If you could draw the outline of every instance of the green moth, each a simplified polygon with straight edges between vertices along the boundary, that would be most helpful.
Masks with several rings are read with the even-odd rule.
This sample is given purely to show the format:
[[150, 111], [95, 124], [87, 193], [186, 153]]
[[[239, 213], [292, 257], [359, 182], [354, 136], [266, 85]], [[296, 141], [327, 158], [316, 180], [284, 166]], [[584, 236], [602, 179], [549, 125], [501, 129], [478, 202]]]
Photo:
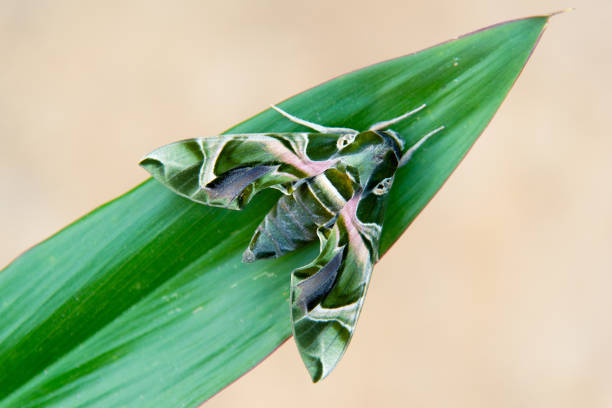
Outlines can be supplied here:
[[410, 160], [414, 152], [443, 126], [425, 135], [405, 152], [402, 140], [388, 127], [423, 109], [423, 105], [398, 117], [372, 125], [367, 131], [360, 132], [352, 129], [327, 127], [298, 118], [273, 106], [281, 114], [290, 120], [315, 131], [304, 133], [278, 133], [232, 134], [215, 137], [189, 139], [164, 146], [147, 155], [140, 163], [153, 177], [176, 193], [198, 203], [237, 210], [243, 209], [255, 194], [266, 188], [279, 189], [283, 195], [257, 228], [243, 256], [244, 262], [277, 257], [297, 249], [319, 238], [321, 252], [311, 263], [293, 271], [290, 286], [291, 323], [294, 336], [301, 356], [314, 382], [326, 377], [336, 365], [346, 350], [362, 307], [373, 266], [379, 259], [378, 247], [387, 198], [396, 170]]

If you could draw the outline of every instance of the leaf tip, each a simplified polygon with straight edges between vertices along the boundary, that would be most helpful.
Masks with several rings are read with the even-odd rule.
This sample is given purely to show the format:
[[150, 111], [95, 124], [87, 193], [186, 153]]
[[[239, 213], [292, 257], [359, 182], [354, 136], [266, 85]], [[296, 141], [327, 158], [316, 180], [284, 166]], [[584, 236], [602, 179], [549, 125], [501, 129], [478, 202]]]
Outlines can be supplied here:
[[548, 14], [547, 17], [549, 18], [557, 15], [562, 14], [573, 11], [576, 9], [572, 7], [564, 9], [556, 11]]

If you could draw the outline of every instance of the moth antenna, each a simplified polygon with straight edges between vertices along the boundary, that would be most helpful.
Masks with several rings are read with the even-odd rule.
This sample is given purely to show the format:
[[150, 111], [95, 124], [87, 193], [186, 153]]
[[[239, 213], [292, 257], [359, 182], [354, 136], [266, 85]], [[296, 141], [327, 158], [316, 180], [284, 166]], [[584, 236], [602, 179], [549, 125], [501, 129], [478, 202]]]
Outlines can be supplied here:
[[422, 137], [419, 141], [409, 148], [406, 152], [401, 158], [398, 167], [402, 167], [404, 165], [409, 161], [416, 150], [432, 136], [446, 128], [443, 125], [428, 133]]
[[372, 125], [368, 130], [375, 131], [383, 129], [387, 129], [390, 126], [416, 113], [423, 109], [428, 105], [424, 104], [418, 107], [395, 118], [386, 121], [378, 122]]
[[332, 127], [328, 127], [304, 120], [288, 113], [275, 105], [271, 105], [272, 108], [291, 121], [314, 130], [320, 133], [327, 134], [358, 134], [359, 132], [353, 129], [348, 128]]

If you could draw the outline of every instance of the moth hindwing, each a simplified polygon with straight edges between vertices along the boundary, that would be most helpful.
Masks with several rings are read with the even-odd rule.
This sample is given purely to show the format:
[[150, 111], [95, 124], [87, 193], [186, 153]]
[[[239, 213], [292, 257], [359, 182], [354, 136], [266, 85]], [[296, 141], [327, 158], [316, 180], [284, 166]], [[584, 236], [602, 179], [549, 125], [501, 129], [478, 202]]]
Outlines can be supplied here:
[[424, 108], [422, 106], [399, 117], [372, 125], [369, 131], [360, 132], [346, 128], [329, 128], [297, 118], [275, 107], [282, 114], [291, 120], [316, 131], [308, 133], [274, 133], [236, 134], [186, 140], [163, 146], [145, 157], [140, 163], [153, 177], [176, 193], [202, 204], [240, 210], [260, 191], [270, 186], [284, 193], [256, 230], [242, 258], [245, 262], [280, 256], [297, 249], [318, 238], [320, 242], [320, 253], [311, 263], [292, 272], [290, 288], [291, 322], [296, 344], [314, 382], [329, 374], [341, 358], [351, 338], [362, 306], [374, 263], [378, 260], [378, 247], [387, 196], [397, 168], [405, 163], [419, 146], [441, 128], [425, 136], [402, 157], [403, 144], [397, 135], [386, 127]]

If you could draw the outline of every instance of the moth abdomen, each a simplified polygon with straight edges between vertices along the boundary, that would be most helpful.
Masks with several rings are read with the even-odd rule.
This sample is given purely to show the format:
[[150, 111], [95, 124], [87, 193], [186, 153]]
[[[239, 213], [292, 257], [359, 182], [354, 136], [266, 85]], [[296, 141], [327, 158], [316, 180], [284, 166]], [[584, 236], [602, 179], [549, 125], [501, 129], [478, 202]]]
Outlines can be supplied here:
[[316, 232], [317, 228], [326, 225], [334, 219], [354, 193], [354, 189], [350, 177], [337, 169], [331, 168], [316, 176], [306, 179], [296, 187], [292, 194], [281, 197], [276, 205], [266, 216], [257, 229], [243, 257], [244, 261], [248, 262], [263, 258], [278, 257], [301, 247], [317, 238]]
[[243, 261], [249, 262], [259, 259], [273, 257], [278, 257], [299, 248], [316, 239], [316, 233], [317, 225], [309, 214], [302, 211], [299, 205], [292, 194], [280, 198], [278, 202], [266, 216], [257, 229], [243, 257]]

